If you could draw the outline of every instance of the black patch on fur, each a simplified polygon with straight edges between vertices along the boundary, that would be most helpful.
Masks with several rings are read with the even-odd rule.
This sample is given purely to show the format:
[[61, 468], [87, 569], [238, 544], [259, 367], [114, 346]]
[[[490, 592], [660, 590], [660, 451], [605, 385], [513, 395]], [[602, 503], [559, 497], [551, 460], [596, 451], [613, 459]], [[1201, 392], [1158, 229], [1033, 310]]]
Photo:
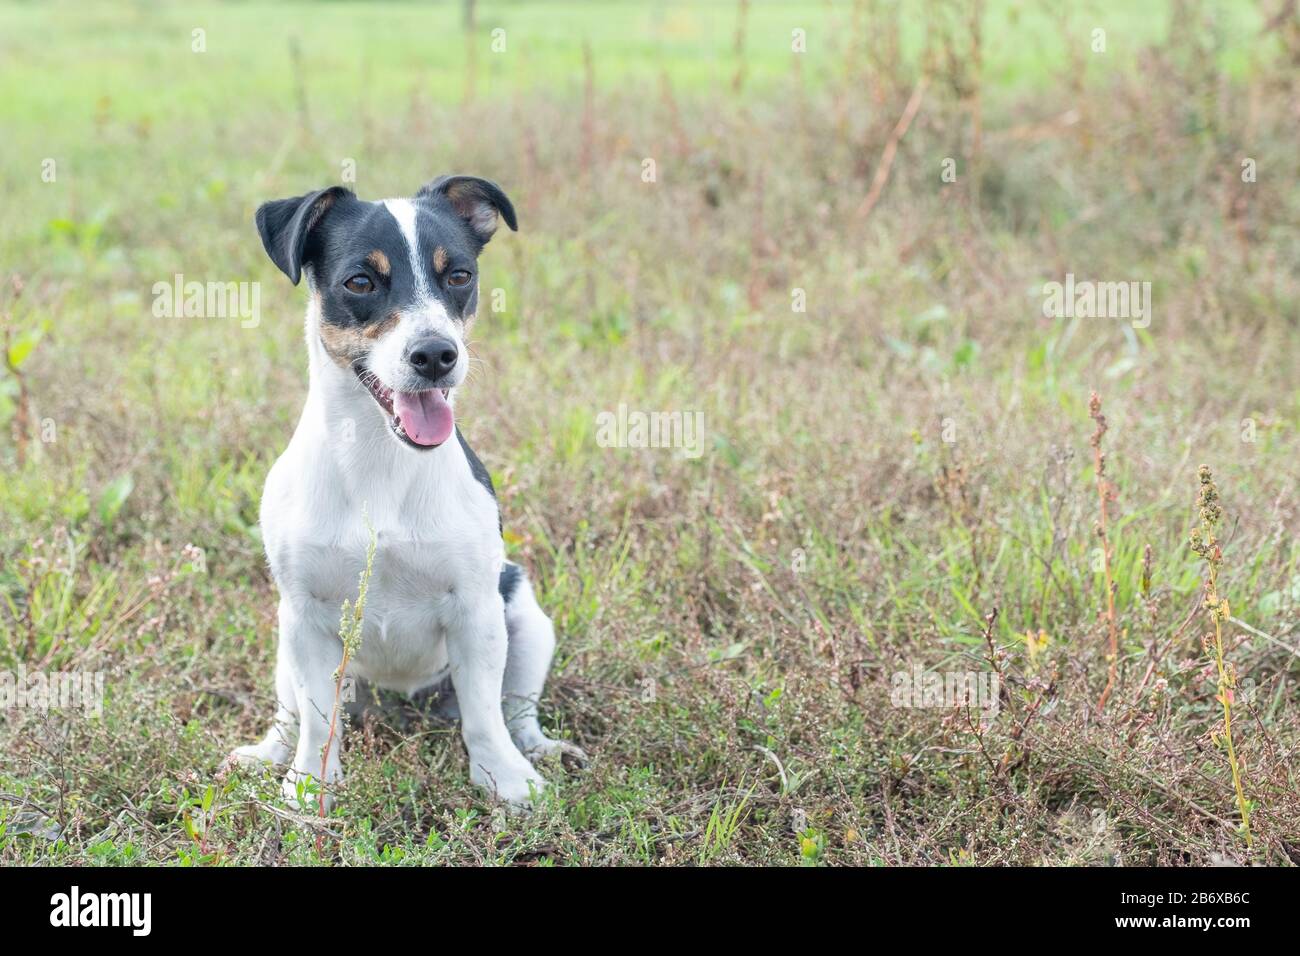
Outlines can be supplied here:
[[335, 206], [344, 206], [356, 202], [354, 193], [346, 188], [335, 186], [296, 197], [264, 203], [256, 211], [255, 222], [267, 254], [295, 285], [299, 282], [303, 265], [309, 261], [309, 245], [322, 221]]
[[506, 561], [501, 571], [499, 581], [499, 591], [505, 603], [510, 603], [520, 583], [525, 578], [521, 566]]
[[467, 459], [473, 476], [478, 483], [484, 487], [495, 500], [495, 491], [489, 472], [469, 446], [457, 425], [456, 434], [463, 451]]
[[[466, 457], [473, 477], [480, 485], [484, 487], [492, 498], [496, 500], [495, 491], [489, 472], [470, 447], [457, 425], [455, 430], [457, 438]], [[498, 527], [499, 533], [503, 532], [503, 524], [498, 506]]]
[[[485, 241], [442, 191], [427, 187], [413, 198], [420, 276], [413, 274], [410, 251], [397, 221], [382, 202], [362, 201], [344, 187], [333, 187], [297, 197], [265, 203], [257, 210], [256, 223], [269, 258], [296, 284], [305, 271], [321, 300], [322, 322], [342, 328], [359, 330], [415, 306], [420, 282], [426, 283], [430, 293], [454, 320], [465, 321], [478, 310], [478, 280], [457, 287], [449, 284], [451, 274], [463, 270], [477, 277], [477, 259]], [[514, 210], [498, 188], [483, 181], [483, 186], [461, 186], [466, 189], [480, 189], [485, 199], [514, 225]], [[357, 294], [345, 288], [346, 281], [359, 274], [371, 280], [372, 291]], [[368, 257], [377, 249], [389, 259], [390, 273], [381, 274]], [[447, 256], [444, 270], [436, 272], [431, 261], [435, 250], [441, 247]], [[443, 177], [459, 183], [480, 183], [467, 177]]]
[[446, 175], [438, 178], [425, 185], [417, 194], [417, 199], [429, 201], [435, 210], [445, 208], [462, 219], [478, 244], [478, 250], [491, 239], [492, 231], [480, 232], [475, 224], [476, 212], [482, 209], [493, 209], [513, 232], [518, 230], [515, 210], [510, 200], [496, 183], [479, 177], [460, 175]]

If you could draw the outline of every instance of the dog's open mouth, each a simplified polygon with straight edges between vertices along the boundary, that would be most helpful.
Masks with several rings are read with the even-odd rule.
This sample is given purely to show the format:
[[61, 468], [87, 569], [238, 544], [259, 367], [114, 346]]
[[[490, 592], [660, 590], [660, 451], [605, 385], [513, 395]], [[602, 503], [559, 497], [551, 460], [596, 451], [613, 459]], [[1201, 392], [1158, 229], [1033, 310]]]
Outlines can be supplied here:
[[352, 367], [361, 382], [387, 416], [393, 432], [410, 447], [421, 449], [437, 447], [450, 438], [454, 425], [454, 414], [448, 400], [450, 390], [437, 388], [414, 392], [400, 392], [387, 387], [363, 365], [357, 364]]

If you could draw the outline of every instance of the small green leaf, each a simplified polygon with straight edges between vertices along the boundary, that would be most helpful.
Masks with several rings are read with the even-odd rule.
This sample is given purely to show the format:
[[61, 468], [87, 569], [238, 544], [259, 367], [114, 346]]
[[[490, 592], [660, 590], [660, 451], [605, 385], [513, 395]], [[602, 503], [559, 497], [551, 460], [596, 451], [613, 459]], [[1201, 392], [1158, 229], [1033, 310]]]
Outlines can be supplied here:
[[40, 330], [30, 330], [18, 336], [9, 347], [7, 356], [8, 364], [15, 369], [19, 369], [33, 351], [41, 336]]
[[133, 490], [134, 484], [132, 476], [127, 472], [115, 478], [104, 490], [99, 501], [99, 515], [102, 523], [106, 526], [111, 526]]
[[75, 222], [66, 218], [56, 218], [49, 221], [48, 227], [52, 235], [57, 236], [65, 236], [70, 237], [75, 235], [77, 231], [77, 226]]

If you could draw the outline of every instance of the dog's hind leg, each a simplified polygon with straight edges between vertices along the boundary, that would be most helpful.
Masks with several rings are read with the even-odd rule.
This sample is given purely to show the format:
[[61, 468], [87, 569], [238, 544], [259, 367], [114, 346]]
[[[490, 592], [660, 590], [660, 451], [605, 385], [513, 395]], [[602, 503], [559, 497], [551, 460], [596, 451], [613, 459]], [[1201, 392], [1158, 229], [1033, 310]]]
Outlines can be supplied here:
[[525, 755], [534, 760], [556, 752], [571, 754], [580, 760], [587, 759], [582, 750], [573, 744], [547, 737], [541, 728], [538, 716], [538, 705], [551, 663], [555, 645], [554, 629], [551, 621], [538, 604], [528, 580], [519, 566], [507, 562], [501, 574], [500, 590], [504, 599], [508, 641], [507, 663], [503, 683], [503, 705], [507, 726], [516, 745]]

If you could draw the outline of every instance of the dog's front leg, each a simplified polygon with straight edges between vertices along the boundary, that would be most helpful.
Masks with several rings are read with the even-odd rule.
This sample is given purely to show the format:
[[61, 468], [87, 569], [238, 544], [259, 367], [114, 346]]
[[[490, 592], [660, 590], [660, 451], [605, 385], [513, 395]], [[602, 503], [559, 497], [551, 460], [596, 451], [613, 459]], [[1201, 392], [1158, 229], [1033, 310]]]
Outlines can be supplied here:
[[506, 726], [501, 704], [503, 679], [507, 656], [507, 635], [502, 598], [495, 591], [468, 605], [462, 627], [448, 629], [447, 646], [451, 675], [460, 710], [463, 736], [471, 766], [471, 779], [496, 797], [516, 805], [530, 804], [533, 793], [542, 791], [545, 782], [512, 741]]
[[[298, 805], [298, 784], [310, 777], [323, 789], [326, 810], [332, 806], [334, 797], [331, 791], [342, 782], [340, 747], [342, 732], [341, 717], [333, 714], [336, 686], [335, 673], [341, 661], [342, 644], [325, 615], [301, 615], [285, 599], [280, 604], [280, 640], [284, 644], [300, 721], [297, 745], [291, 768], [283, 784], [284, 797], [293, 806]], [[310, 810], [318, 807], [317, 798], [303, 796]], [[329, 731], [332, 717], [336, 722], [333, 734]], [[328, 741], [329, 753], [324, 754]]]
[[259, 767], [266, 764], [282, 768], [287, 765], [295, 748], [299, 724], [296, 695], [288, 646], [282, 641], [278, 643], [275, 679], [277, 704], [276, 715], [262, 742], [237, 748], [228, 756], [227, 765], [240, 764], [249, 767]]

